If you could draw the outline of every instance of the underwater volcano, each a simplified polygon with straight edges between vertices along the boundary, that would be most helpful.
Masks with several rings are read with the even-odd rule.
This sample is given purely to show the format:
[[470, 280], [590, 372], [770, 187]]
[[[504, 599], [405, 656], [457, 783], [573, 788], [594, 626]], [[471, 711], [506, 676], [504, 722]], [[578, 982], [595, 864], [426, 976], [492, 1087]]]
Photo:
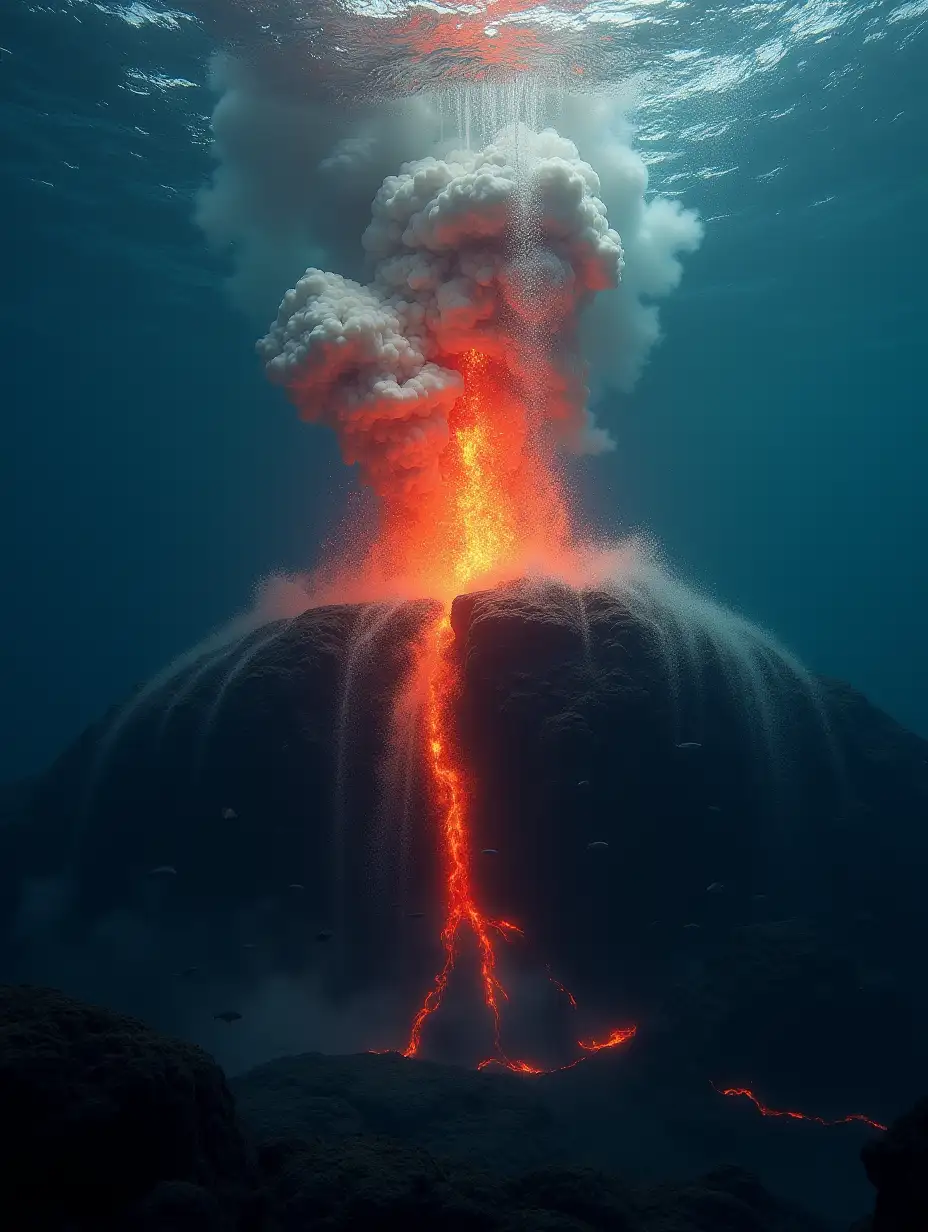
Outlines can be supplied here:
[[[907, 976], [909, 957], [928, 936], [928, 842], [912, 824], [928, 798], [927, 747], [844, 685], [808, 677], [751, 628], [704, 603], [684, 613], [674, 586], [637, 576], [623, 586], [581, 591], [553, 582], [523, 582], [458, 597], [451, 607], [449, 650], [458, 682], [449, 712], [457, 765], [465, 767], [473, 895], [484, 918], [511, 921], [520, 931], [496, 944], [504, 1053], [553, 1069], [576, 1058], [578, 1041], [605, 1037], [617, 1024], [637, 1024], [629, 1065], [657, 1054], [705, 1080], [760, 1087], [797, 1104], [879, 1113], [926, 1078], [915, 1025], [925, 1011], [924, 990]], [[312, 990], [320, 1005], [341, 1006], [353, 1023], [337, 1050], [406, 1048], [410, 1018], [442, 963], [440, 936], [447, 910], [440, 811], [424, 751], [426, 719], [413, 702], [422, 641], [434, 626], [437, 604], [325, 606], [257, 629], [154, 681], [80, 739], [41, 778], [19, 792], [1, 832], [4, 969], [18, 979], [56, 981], [189, 1035], [211, 1029], [218, 1004], [259, 1005], [262, 989], [282, 978]], [[480, 956], [473, 936], [460, 936], [450, 999], [423, 1025], [420, 1055], [472, 1065], [493, 1052], [493, 1026], [480, 997]], [[319, 1047], [318, 1022], [311, 1013], [287, 1028]]]

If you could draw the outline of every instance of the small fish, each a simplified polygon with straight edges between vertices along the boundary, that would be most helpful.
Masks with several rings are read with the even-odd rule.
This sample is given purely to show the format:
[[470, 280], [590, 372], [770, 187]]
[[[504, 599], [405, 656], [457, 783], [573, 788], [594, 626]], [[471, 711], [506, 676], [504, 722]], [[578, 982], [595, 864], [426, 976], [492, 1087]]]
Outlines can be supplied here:
[[707, 811], [712, 812], [717, 814], [722, 812], [722, 810], [719, 806], [715, 805], [707, 805]]
[[694, 750], [702, 748], [702, 744], [700, 742], [688, 741], [686, 742], [681, 742], [676, 744], [675, 747], [680, 750]]
[[178, 974], [183, 977], [188, 977], [198, 972], [199, 968], [195, 966], [190, 966], [182, 969]]
[[160, 865], [149, 870], [149, 876], [177, 876], [177, 871], [175, 867], [168, 865]]
[[299, 883], [290, 883], [287, 888], [291, 890], [297, 891], [301, 892], [305, 890], [305, 886]]
[[752, 896], [753, 900], [758, 902], [765, 901], [768, 896], [764, 894], [756, 894]]
[[499, 850], [491, 848], [485, 848], [481, 850], [481, 855], [497, 855]]
[[327, 942], [332, 939], [334, 934], [329, 930], [323, 929], [316, 934], [316, 940], [320, 942]]
[[228, 1024], [230, 1024], [241, 1019], [242, 1017], [241, 1013], [233, 1010], [226, 1010], [213, 1015], [214, 1020], [220, 1020]]
[[221, 815], [224, 820], [229, 820], [236, 819], [238, 815], [235, 810], [230, 807], [224, 807], [222, 811]]
[[407, 913], [406, 918], [413, 919], [420, 919], [425, 917], [425, 913], [421, 911]]
[[592, 841], [587, 844], [587, 850], [599, 850], [608, 849], [609, 843], [605, 841]]
[[707, 887], [706, 892], [716, 894], [724, 892], [724, 884], [719, 882], [713, 882]]
[[256, 948], [256, 945], [253, 943], [243, 943], [242, 948], [251, 950]]
[[590, 789], [590, 781], [586, 779], [581, 780], [577, 782], [577, 787], [582, 790]]
[[685, 930], [700, 930], [700, 924], [690, 922], [683, 926]]

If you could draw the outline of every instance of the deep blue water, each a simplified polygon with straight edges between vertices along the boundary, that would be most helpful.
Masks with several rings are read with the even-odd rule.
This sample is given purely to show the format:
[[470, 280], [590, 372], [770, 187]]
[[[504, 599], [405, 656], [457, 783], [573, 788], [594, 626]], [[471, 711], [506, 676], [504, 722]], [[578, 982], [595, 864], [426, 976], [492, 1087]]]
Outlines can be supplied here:
[[[704, 245], [686, 260], [682, 285], [661, 307], [665, 337], [634, 393], [603, 408], [620, 450], [586, 465], [584, 484], [590, 506], [609, 524], [648, 527], [683, 573], [770, 628], [815, 670], [846, 678], [909, 727], [928, 733], [928, 572], [926, 568], [928, 421], [923, 377], [928, 169], [920, 144], [928, 123], [928, 3], [723, 5], [699, 20], [700, 6], [684, 6], [679, 26], [641, 30], [644, 95], [639, 142], [650, 160], [653, 189], [674, 192], [707, 219]], [[4, 700], [0, 776], [37, 770], [89, 720], [244, 604], [256, 579], [272, 569], [310, 567], [352, 483], [326, 433], [306, 428], [264, 380], [253, 352], [254, 330], [224, 291], [225, 258], [209, 251], [193, 220], [193, 195], [211, 173], [206, 63], [216, 37], [193, 19], [152, 7], [6, 1], [0, 21], [0, 204], [5, 240], [0, 287], [3, 441], [1, 461], [3, 594], [0, 676]]]

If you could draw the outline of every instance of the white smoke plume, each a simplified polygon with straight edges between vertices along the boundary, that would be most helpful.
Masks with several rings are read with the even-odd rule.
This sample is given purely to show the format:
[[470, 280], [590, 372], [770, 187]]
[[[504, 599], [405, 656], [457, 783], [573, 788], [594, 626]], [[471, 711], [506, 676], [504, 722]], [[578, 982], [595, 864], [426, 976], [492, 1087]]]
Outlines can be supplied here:
[[257, 346], [272, 378], [286, 385], [305, 418], [326, 422], [338, 433], [346, 463], [360, 463], [366, 483], [387, 498], [412, 498], [438, 486], [440, 456], [449, 440], [448, 416], [463, 388], [453, 358], [472, 351], [495, 360], [508, 372], [520, 403], [559, 425], [571, 444], [579, 445], [585, 429], [586, 388], [576, 335], [577, 312], [596, 292], [618, 286], [623, 261], [620, 237], [608, 224], [595, 171], [579, 158], [575, 145], [550, 130], [537, 134], [517, 125], [481, 152], [458, 151], [444, 159], [425, 158], [386, 178], [375, 198], [362, 246], [372, 262], [373, 278], [368, 286], [313, 268], [285, 295], [275, 324]]
[[[297, 269], [328, 268], [371, 288], [383, 314], [384, 340], [396, 329], [410, 347], [403, 360], [399, 388], [420, 407], [422, 464], [406, 475], [411, 489], [429, 481], [429, 456], [440, 440], [443, 407], [450, 392], [423, 358], [419, 388], [410, 383], [417, 330], [383, 304], [388, 272], [379, 269], [373, 281], [359, 239], [370, 217], [370, 205], [385, 177], [407, 162], [431, 154], [438, 163], [450, 163], [452, 143], [441, 138], [450, 117], [440, 100], [421, 97], [378, 101], [376, 108], [357, 104], [338, 105], [306, 96], [306, 86], [265, 59], [259, 67], [222, 55], [213, 64], [212, 85], [220, 96], [213, 117], [214, 153], [219, 165], [198, 198], [197, 219], [212, 245], [232, 252], [235, 267], [229, 286], [238, 305], [265, 322]], [[657, 301], [677, 287], [683, 270], [681, 257], [699, 247], [704, 229], [695, 212], [649, 191], [647, 167], [633, 145], [632, 100], [551, 94], [541, 100], [537, 111], [577, 146], [578, 157], [594, 169], [600, 185], [596, 191], [621, 239], [624, 258], [621, 281], [584, 308], [580, 336], [594, 394], [631, 391], [661, 335]], [[592, 453], [613, 447], [611, 436], [575, 407], [582, 395], [583, 373], [562, 363], [558, 373], [568, 384], [561, 392], [561, 407], [571, 402], [572, 446]], [[522, 306], [538, 314], [548, 299], [524, 294], [531, 279], [521, 278], [522, 294], [509, 297], [512, 311]], [[452, 300], [462, 329], [466, 305], [455, 302], [456, 287], [440, 293], [445, 327], [452, 318]], [[343, 299], [349, 288], [331, 282], [331, 294]], [[553, 272], [541, 269], [540, 284], [550, 286]], [[377, 265], [388, 259], [378, 251], [367, 249]], [[475, 121], [484, 105], [475, 95]], [[563, 297], [551, 297], [552, 314]], [[495, 292], [501, 294], [504, 286], [496, 277]]]
[[361, 274], [363, 267], [359, 238], [368, 221], [371, 199], [386, 175], [432, 146], [439, 136], [439, 117], [427, 102], [416, 97], [381, 103], [376, 109], [305, 98], [303, 91], [225, 53], [214, 57], [210, 67], [210, 87], [219, 97], [212, 116], [213, 152], [217, 164], [210, 182], [199, 190], [195, 218], [213, 249], [234, 253], [234, 268], [228, 287], [237, 306], [263, 323], [271, 315], [293, 273], [314, 261], [337, 265], [348, 274]]
[[697, 213], [669, 197], [650, 194], [647, 165], [634, 146], [634, 129], [628, 117], [633, 109], [632, 99], [602, 99], [565, 95], [560, 100], [556, 122], [577, 144], [583, 157], [598, 170], [603, 200], [611, 221], [622, 237], [626, 260], [621, 287], [598, 298], [583, 318], [583, 350], [590, 364], [594, 393], [610, 387], [627, 394], [634, 388], [661, 334], [658, 302], [677, 288], [683, 275], [682, 257], [699, 249], [705, 229]]

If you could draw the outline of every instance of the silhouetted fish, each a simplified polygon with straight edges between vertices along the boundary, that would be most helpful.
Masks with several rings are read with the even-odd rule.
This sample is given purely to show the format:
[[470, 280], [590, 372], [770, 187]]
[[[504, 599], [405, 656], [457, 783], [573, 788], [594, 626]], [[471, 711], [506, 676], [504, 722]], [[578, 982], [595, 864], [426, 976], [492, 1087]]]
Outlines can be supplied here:
[[332, 939], [334, 934], [329, 930], [322, 929], [316, 935], [316, 940], [320, 942], [327, 942]]
[[229, 820], [237, 818], [238, 814], [230, 807], [225, 807], [222, 811], [222, 819]]
[[424, 918], [425, 913], [420, 911], [418, 912], [413, 912], [407, 913], [407, 918], [411, 919], [415, 919]]
[[682, 750], [693, 750], [700, 749], [702, 746], [700, 742], [689, 741], [687, 742], [681, 742], [676, 744], [675, 748]]
[[707, 888], [707, 893], [712, 893], [717, 894], [724, 891], [724, 887], [723, 883], [717, 882], [712, 882]]
[[152, 868], [149, 872], [148, 876], [177, 876], [177, 871], [175, 867], [168, 865], [163, 865]]
[[499, 850], [491, 848], [486, 848], [481, 850], [481, 855], [497, 855]]
[[587, 850], [595, 850], [608, 849], [609, 844], [605, 841], [592, 841], [587, 844]]
[[305, 891], [305, 886], [299, 883], [291, 883], [288, 885], [288, 889], [296, 891]]
[[233, 1010], [226, 1010], [213, 1015], [215, 1020], [220, 1020], [228, 1024], [230, 1024], [241, 1019], [242, 1017], [241, 1013]]

